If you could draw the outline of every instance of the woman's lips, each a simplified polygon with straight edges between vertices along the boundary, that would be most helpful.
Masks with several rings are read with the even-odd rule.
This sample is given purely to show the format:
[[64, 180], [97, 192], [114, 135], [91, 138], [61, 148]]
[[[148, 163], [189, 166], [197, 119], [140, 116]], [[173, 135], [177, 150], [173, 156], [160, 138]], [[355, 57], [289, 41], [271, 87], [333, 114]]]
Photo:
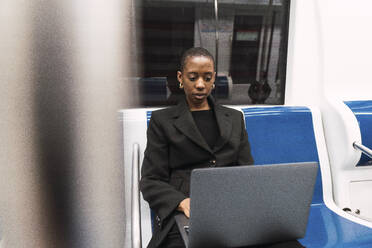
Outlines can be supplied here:
[[206, 94], [200, 93], [197, 93], [193, 94], [195, 98], [200, 99], [202, 99], [206, 97]]

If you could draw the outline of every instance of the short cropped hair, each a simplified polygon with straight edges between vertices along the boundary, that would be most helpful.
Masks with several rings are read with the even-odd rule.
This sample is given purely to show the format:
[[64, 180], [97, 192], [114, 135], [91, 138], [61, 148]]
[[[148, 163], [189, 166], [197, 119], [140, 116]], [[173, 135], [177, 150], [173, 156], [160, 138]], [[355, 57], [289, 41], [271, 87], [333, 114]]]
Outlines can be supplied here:
[[207, 49], [200, 47], [194, 47], [189, 49], [184, 52], [181, 58], [180, 65], [180, 71], [182, 72], [185, 66], [186, 62], [186, 61], [189, 57], [204, 56], [211, 59], [213, 63], [214, 69], [215, 67], [215, 61], [213, 56]]

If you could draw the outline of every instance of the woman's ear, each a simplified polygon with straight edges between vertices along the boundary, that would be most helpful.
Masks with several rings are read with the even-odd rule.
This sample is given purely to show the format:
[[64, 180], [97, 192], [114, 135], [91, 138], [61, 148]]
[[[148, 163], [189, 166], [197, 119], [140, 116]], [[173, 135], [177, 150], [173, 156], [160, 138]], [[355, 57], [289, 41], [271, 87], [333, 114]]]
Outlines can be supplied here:
[[182, 72], [181, 71], [177, 71], [177, 79], [179, 83], [179, 88], [183, 88], [182, 76]]
[[181, 71], [177, 71], [177, 79], [181, 84], [182, 82], [182, 72]]

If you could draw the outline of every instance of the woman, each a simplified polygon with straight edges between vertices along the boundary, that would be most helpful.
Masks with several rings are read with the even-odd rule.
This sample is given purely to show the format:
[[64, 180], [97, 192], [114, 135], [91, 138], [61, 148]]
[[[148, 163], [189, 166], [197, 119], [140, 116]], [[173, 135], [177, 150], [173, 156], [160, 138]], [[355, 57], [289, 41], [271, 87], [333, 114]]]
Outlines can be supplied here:
[[216, 75], [213, 56], [205, 48], [191, 48], [185, 52], [181, 59], [180, 71], [176, 72], [179, 83], [179, 87], [184, 90], [185, 98], [176, 106], [152, 112], [152, 114], [147, 133], [147, 142], [142, 169], [142, 175], [140, 186], [145, 200], [149, 202], [150, 208], [156, 213], [153, 237], [148, 246], [149, 248], [158, 247], [185, 247], [174, 220], [174, 216], [177, 211], [183, 212], [188, 218], [190, 214], [190, 204], [189, 191], [191, 170], [197, 168], [216, 167], [253, 164], [251, 153], [242, 113], [238, 111], [216, 104], [210, 94], [213, 89]]
[[215, 103], [210, 94], [213, 89], [216, 75], [213, 56], [204, 48], [191, 48], [185, 52], [181, 60], [181, 67], [177, 74], [180, 88], [184, 90], [185, 99], [176, 106], [153, 112], [147, 133], [147, 145], [142, 167], [141, 190], [145, 199], [156, 214], [153, 238], [148, 247], [184, 247], [173, 217], [177, 210], [183, 212], [189, 217], [190, 202], [189, 195], [190, 174], [192, 169], [197, 168], [228, 166], [243, 164], [245, 165], [253, 163], [242, 114], [238, 111], [221, 106]]

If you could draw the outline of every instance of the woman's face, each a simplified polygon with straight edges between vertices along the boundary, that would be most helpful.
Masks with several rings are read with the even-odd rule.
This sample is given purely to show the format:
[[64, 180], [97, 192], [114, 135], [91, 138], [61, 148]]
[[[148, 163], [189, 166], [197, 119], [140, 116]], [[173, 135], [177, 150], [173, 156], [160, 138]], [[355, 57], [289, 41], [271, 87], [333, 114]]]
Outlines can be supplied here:
[[186, 58], [185, 64], [182, 72], [180, 71], [177, 72], [177, 78], [184, 90], [189, 107], [191, 111], [196, 110], [204, 110], [209, 109], [209, 105], [207, 99], [211, 92], [214, 86], [215, 76], [214, 66], [213, 62], [210, 58], [203, 56], [193, 56]]

